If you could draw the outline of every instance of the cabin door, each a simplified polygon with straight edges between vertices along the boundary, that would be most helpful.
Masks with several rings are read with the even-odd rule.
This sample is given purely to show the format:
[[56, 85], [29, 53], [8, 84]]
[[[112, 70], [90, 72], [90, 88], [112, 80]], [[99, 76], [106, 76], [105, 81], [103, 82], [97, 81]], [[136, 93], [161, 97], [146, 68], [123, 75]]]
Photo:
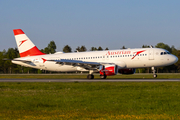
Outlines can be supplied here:
[[154, 51], [155, 50], [151, 49], [149, 51], [149, 60], [154, 60]]

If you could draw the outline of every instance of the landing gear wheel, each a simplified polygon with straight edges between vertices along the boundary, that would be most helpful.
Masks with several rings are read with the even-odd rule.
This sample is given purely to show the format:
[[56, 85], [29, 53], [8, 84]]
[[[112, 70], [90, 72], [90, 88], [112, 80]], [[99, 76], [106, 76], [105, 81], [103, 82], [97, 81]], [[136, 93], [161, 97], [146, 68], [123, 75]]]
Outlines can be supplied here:
[[157, 78], [157, 74], [154, 74], [153, 77], [156, 78]]
[[87, 79], [94, 79], [94, 75], [92, 74], [88, 74], [87, 77]]
[[102, 79], [106, 79], [107, 76], [105, 75], [100, 75], [101, 80]]
[[157, 76], [157, 74], [155, 74], [156, 71], [154, 67], [151, 67], [153, 73], [153, 77], [156, 78]]

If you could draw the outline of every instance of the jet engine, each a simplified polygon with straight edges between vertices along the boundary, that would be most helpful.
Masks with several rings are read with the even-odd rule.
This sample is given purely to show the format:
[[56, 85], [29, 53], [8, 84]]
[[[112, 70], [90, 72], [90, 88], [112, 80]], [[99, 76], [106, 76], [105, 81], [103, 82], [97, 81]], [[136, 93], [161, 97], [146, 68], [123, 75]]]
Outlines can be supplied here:
[[111, 76], [112, 75], [116, 75], [118, 73], [118, 69], [117, 65], [104, 65], [100, 67], [100, 72], [99, 70], [100, 74], [100, 75]]
[[136, 69], [135, 68], [131, 68], [129, 69], [120, 69], [117, 71], [121, 74], [134, 74]]

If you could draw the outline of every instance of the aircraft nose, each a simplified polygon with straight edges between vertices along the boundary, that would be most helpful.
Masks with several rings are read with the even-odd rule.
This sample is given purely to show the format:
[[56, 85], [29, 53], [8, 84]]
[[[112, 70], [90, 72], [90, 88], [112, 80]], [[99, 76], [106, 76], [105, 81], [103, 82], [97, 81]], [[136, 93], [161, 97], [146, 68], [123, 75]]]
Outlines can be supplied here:
[[178, 60], [178, 58], [177, 57], [173, 55], [172, 62], [173, 64], [177, 62]]

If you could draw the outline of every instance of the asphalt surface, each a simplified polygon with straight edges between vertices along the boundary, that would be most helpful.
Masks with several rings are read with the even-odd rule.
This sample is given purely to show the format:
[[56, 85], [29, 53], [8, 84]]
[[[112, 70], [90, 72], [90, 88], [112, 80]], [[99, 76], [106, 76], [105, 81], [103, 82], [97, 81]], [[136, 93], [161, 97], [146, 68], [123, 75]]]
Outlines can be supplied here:
[[0, 79], [0, 82], [180, 82], [180, 79]]

